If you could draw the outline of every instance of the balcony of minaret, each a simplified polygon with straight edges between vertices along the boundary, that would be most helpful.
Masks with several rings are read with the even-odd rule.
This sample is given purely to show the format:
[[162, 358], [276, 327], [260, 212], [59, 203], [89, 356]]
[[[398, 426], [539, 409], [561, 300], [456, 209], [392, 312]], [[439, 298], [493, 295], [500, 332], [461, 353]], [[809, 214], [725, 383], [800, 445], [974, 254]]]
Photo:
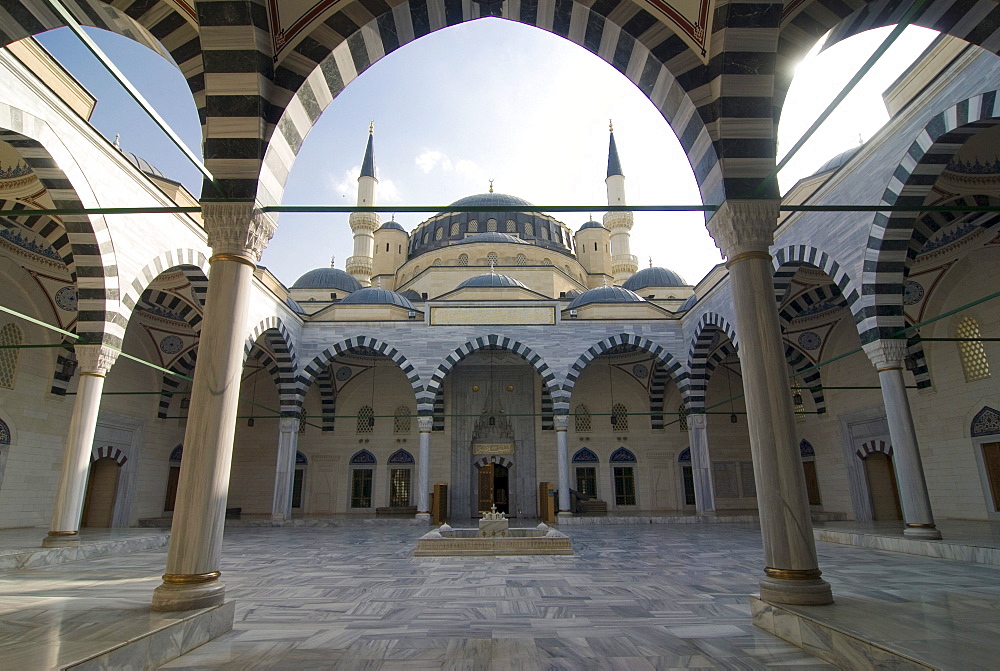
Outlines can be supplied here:
[[606, 213], [603, 218], [604, 226], [614, 233], [614, 229], [622, 229], [631, 230], [634, 223], [634, 217], [632, 211], [617, 211]]
[[612, 274], [617, 277], [626, 273], [630, 276], [638, 271], [638, 261], [636, 256], [631, 254], [619, 254], [613, 256], [612, 263]]
[[378, 214], [374, 212], [352, 212], [349, 217], [349, 223], [353, 232], [364, 231], [373, 233], [380, 225], [380, 218]]
[[370, 282], [370, 278], [372, 274], [372, 258], [364, 256], [352, 256], [347, 259], [346, 266], [346, 272], [361, 281], [361, 277]]

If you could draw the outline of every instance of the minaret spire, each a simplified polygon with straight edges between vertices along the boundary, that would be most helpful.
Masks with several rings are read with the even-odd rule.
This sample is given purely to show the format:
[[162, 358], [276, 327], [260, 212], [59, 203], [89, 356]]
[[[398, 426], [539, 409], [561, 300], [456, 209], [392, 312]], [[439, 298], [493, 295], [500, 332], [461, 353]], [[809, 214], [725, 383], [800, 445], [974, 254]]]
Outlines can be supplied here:
[[[372, 267], [374, 252], [374, 231], [381, 225], [379, 214], [372, 212], [352, 212], [349, 221], [354, 237], [354, 254], [347, 260], [346, 269], [363, 287], [371, 286]], [[369, 127], [369, 135], [358, 181], [358, 189], [357, 206], [362, 207], [371, 207], [375, 205], [375, 192], [376, 184], [373, 142], [373, 121]]]
[[[638, 270], [638, 260], [630, 251], [630, 231], [634, 224], [633, 213], [629, 211], [606, 212], [604, 219], [604, 225], [611, 233], [612, 272], [615, 284], [621, 284]], [[608, 163], [608, 174], [606, 179], [608, 204], [614, 206], [625, 206], [625, 183], [614, 135], [613, 126], [609, 119], [609, 131], [610, 137]]]

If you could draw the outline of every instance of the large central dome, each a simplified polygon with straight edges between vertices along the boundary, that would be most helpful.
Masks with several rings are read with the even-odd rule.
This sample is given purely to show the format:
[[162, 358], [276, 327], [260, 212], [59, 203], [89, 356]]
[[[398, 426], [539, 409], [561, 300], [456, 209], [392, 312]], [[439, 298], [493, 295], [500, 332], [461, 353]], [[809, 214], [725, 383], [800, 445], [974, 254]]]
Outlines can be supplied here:
[[477, 194], [464, 197], [451, 203], [450, 207], [482, 208], [487, 209], [498, 206], [503, 207], [534, 207], [531, 203], [521, 198], [506, 194], [491, 192], [487, 193]]

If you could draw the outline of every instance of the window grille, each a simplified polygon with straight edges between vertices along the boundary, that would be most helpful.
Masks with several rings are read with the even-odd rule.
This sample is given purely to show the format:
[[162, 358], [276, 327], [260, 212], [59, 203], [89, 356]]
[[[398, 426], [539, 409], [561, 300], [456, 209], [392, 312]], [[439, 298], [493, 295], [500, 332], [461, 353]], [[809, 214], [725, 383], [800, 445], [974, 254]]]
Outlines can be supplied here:
[[492, 265], [498, 265], [498, 260], [499, 262], [498, 255], [494, 252], [490, 252], [487, 256], [487, 262]]
[[516, 232], [516, 222], [512, 219], [506, 221], [506, 233], [512, 233]]
[[614, 467], [615, 496], [616, 505], [636, 505], [634, 470], [632, 467]]
[[684, 404], [681, 404], [678, 408], [678, 424], [680, 428], [679, 431], [688, 431], [688, 413]]
[[411, 432], [411, 410], [406, 406], [399, 406], [394, 413], [394, 433], [401, 434], [401, 433], [405, 434]]
[[576, 432], [590, 432], [592, 429], [591, 415], [588, 409], [584, 404], [579, 404], [575, 410], [575, 428]]
[[615, 403], [612, 408], [612, 414], [611, 421], [615, 431], [618, 432], [626, 432], [629, 430], [628, 423], [628, 412], [626, 406], [620, 403]]
[[[15, 389], [15, 384], [20, 350], [16, 348], [0, 349], [0, 387]], [[0, 328], [0, 345], [13, 346], [22, 344], [23, 337], [21, 329], [15, 324], [9, 323]]]
[[457, 221], [451, 224], [450, 234], [453, 238], [460, 234], [460, 225]]
[[525, 255], [523, 254], [518, 254], [516, 258], [516, 265], [520, 266], [524, 266], [527, 265], [527, 259]]
[[438, 227], [435, 232], [435, 240], [442, 240], [444, 235], [444, 228], [442, 227]]
[[497, 232], [498, 224], [496, 219], [491, 218], [487, 220], [487, 232]]
[[975, 340], [982, 337], [978, 323], [973, 317], [964, 317], [956, 328], [956, 337], [970, 340], [958, 343], [961, 362], [966, 382], [971, 382], [991, 377], [984, 345], [981, 341]]
[[370, 405], [365, 405], [358, 411], [357, 418], [357, 434], [369, 434], [373, 432], [375, 421], [373, 409]]
[[468, 232], [473, 233], [478, 232], [478, 221], [474, 219], [469, 221], [468, 228]]
[[469, 257], [465, 254], [460, 254], [458, 261], [458, 265], [463, 267], [469, 265]]
[[529, 223], [525, 223], [525, 235], [528, 236], [533, 236], [534, 234], [534, 228], [532, 223], [528, 222]]

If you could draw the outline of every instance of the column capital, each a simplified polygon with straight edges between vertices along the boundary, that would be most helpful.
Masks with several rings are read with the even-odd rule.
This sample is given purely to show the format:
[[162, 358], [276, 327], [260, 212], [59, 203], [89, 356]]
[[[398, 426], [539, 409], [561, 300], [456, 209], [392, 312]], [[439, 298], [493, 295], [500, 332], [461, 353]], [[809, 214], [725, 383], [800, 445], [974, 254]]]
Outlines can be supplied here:
[[96, 345], [75, 345], [74, 347], [81, 374], [87, 374], [105, 376], [116, 361], [121, 351], [106, 346]]
[[863, 345], [864, 350], [877, 370], [894, 369], [901, 369], [907, 352], [907, 341], [903, 339], [881, 339]]
[[767, 252], [773, 241], [773, 237], [777, 224], [780, 200], [743, 200], [727, 199], [714, 214], [708, 222], [707, 227], [717, 246], [725, 257], [731, 261], [736, 257], [747, 252]]
[[433, 417], [422, 416], [417, 418], [418, 429], [420, 433], [431, 433], [433, 426]]
[[300, 419], [296, 417], [284, 417], [279, 420], [279, 432], [284, 433], [297, 433], [300, 426]]
[[689, 432], [695, 430], [703, 430], [707, 428], [707, 415], [702, 413], [695, 413], [687, 415], [688, 428]]
[[554, 427], [557, 432], [565, 432], [568, 430], [569, 422], [569, 415], [554, 415]]
[[273, 218], [260, 210], [255, 202], [209, 202], [201, 203], [204, 224], [208, 237], [208, 243], [216, 254], [232, 254], [249, 258], [255, 263], [259, 261], [264, 249], [276, 230], [277, 224]]

